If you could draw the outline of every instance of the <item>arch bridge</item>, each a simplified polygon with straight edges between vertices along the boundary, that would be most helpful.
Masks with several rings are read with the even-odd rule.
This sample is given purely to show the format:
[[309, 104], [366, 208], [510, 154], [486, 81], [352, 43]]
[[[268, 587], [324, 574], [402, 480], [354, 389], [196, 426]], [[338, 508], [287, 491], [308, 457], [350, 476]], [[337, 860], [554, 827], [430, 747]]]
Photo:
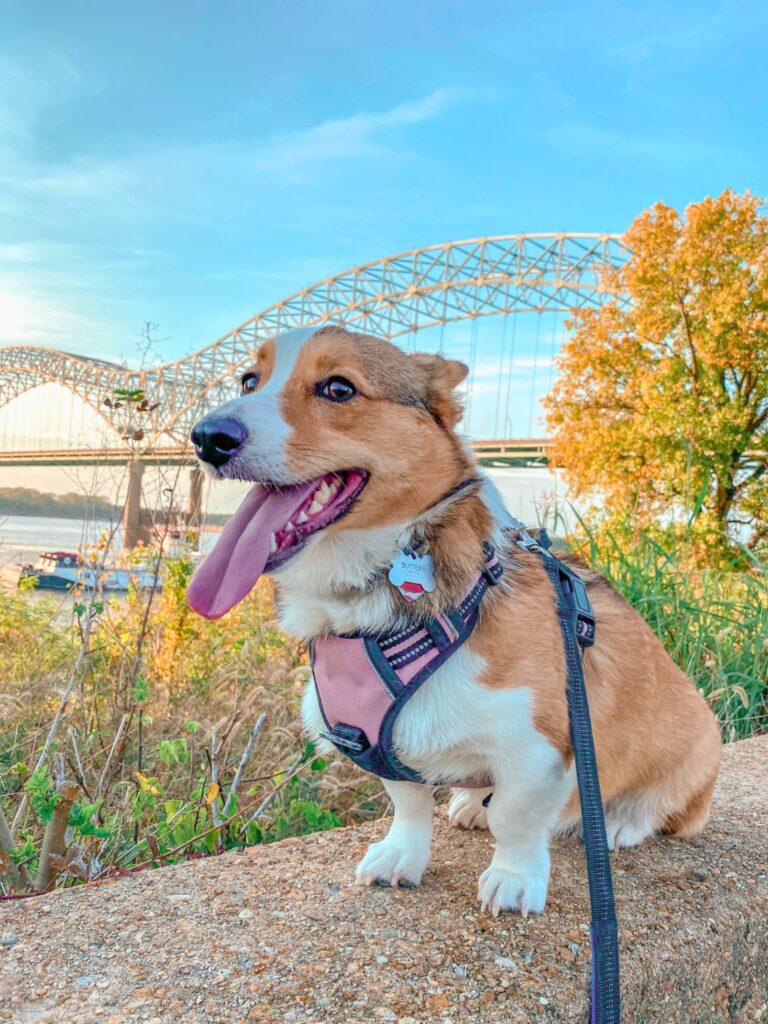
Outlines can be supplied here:
[[[395, 339], [458, 321], [526, 313], [567, 313], [618, 298], [607, 285], [608, 273], [624, 263], [628, 255], [617, 234], [551, 234], [522, 234], [477, 238], [416, 249], [367, 263], [324, 279], [264, 309], [211, 344], [177, 361], [142, 369], [41, 347], [15, 346], [0, 348], [0, 408], [40, 384], [54, 382], [70, 390], [92, 409], [126, 442], [124, 447], [95, 452], [70, 450], [39, 452], [11, 450], [0, 441], [0, 465], [123, 459], [138, 466], [148, 458], [189, 461], [188, 435], [194, 422], [210, 407], [232, 396], [234, 382], [264, 340], [292, 327], [341, 323], [355, 330]], [[487, 458], [515, 456], [514, 439], [476, 442], [476, 446]], [[522, 451], [542, 451], [546, 439], [525, 440]], [[502, 345], [498, 387], [506, 372]], [[468, 394], [472, 395], [474, 366], [470, 367]]]

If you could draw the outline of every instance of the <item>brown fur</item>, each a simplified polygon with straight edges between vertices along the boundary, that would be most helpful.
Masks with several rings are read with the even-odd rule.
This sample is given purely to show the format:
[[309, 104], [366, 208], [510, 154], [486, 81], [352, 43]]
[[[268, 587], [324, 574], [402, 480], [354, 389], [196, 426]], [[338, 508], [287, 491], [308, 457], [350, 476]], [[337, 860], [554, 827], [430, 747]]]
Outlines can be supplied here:
[[[430, 403], [437, 404], [444, 415], [449, 403], [454, 403], [452, 381], [458, 374], [449, 362], [444, 388], [437, 387], [429, 372], [429, 363], [414, 359], [387, 342], [328, 328], [315, 334], [303, 348], [282, 395], [282, 415], [295, 432], [286, 445], [287, 464], [298, 478], [309, 478], [330, 467], [363, 469], [372, 474], [368, 486], [342, 522], [328, 529], [367, 528], [413, 517], [437, 501], [462, 476], [473, 473], [472, 462], [454, 434], [446, 430], [430, 409]], [[357, 387], [361, 395], [352, 403], [332, 404], [314, 395], [316, 383], [334, 374], [347, 378]]]

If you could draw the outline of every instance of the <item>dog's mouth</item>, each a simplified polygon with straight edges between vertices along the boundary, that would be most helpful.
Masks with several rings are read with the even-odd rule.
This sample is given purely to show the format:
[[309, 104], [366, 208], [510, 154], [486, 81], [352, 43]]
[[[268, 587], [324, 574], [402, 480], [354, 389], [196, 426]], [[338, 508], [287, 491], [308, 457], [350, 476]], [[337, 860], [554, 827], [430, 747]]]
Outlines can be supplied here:
[[351, 508], [368, 481], [368, 475], [364, 470], [352, 469], [329, 473], [305, 483], [282, 487], [268, 482], [255, 484], [223, 531], [215, 546], [196, 571], [186, 594], [191, 607], [206, 618], [215, 619], [224, 614], [248, 594], [262, 574], [278, 569], [302, 550], [309, 538], [338, 520]]

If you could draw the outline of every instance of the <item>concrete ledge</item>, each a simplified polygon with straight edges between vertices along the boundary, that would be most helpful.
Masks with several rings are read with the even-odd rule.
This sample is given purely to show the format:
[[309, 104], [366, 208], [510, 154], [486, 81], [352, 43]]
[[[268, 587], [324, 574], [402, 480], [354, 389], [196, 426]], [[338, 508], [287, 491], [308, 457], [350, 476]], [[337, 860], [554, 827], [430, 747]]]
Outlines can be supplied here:
[[[434, 863], [422, 890], [359, 889], [352, 884], [353, 868], [368, 842], [385, 832], [384, 822], [249, 850], [3, 906], [0, 927], [0, 1020], [54, 1024], [206, 1022], [344, 1022], [398, 1021], [409, 1024], [441, 1020], [478, 1022], [583, 1021], [586, 1013], [589, 911], [581, 845], [572, 840], [555, 843], [550, 901], [544, 917], [480, 916], [475, 899], [476, 878], [491, 856], [488, 834], [457, 833], [441, 818], [437, 827]], [[692, 843], [664, 839], [613, 857], [622, 938], [625, 1021], [673, 1024], [768, 1020], [768, 916], [766, 870], [768, 866], [768, 736], [733, 745], [726, 750], [713, 819], [704, 835]]]

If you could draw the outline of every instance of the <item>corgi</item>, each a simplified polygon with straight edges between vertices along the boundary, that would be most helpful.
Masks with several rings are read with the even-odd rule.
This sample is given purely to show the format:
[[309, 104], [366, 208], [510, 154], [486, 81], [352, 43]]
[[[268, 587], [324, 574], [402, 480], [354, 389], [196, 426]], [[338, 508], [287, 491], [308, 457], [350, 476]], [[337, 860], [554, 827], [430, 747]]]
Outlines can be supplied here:
[[[451, 649], [416, 692], [408, 693], [401, 674], [394, 691], [403, 695], [391, 735], [383, 778], [395, 812], [386, 838], [371, 845], [356, 870], [359, 883], [418, 886], [429, 862], [436, 783], [453, 785], [447, 816], [456, 827], [489, 829], [496, 841], [492, 860], [478, 880], [478, 900], [492, 912], [544, 910], [550, 869], [549, 840], [554, 833], [579, 832], [580, 814], [568, 720], [565, 658], [553, 587], [538, 556], [514, 545], [503, 501], [456, 430], [463, 412], [457, 389], [468, 372], [463, 363], [436, 355], [405, 352], [387, 341], [334, 326], [291, 330], [263, 343], [241, 381], [242, 394], [205, 416], [190, 434], [198, 457], [212, 478], [253, 481], [253, 487], [190, 583], [188, 601], [202, 615], [216, 619], [245, 597], [263, 573], [275, 577], [282, 628], [319, 649], [333, 640], [415, 637], [412, 656], [417, 661], [437, 622], [447, 624], [441, 648]], [[660, 832], [690, 838], [707, 822], [722, 742], [714, 715], [689, 678], [675, 666], [650, 628], [600, 575], [571, 560], [585, 583], [597, 619], [597, 640], [583, 658], [610, 848], [629, 847]], [[317, 665], [303, 702], [303, 725], [325, 745], [363, 749], [374, 742], [363, 728], [329, 731], [329, 713], [319, 700]], [[361, 647], [325, 661], [327, 703], [338, 703], [343, 687], [368, 670]], [[391, 567], [406, 557], [430, 568], [420, 583], [404, 589]], [[502, 573], [495, 586], [481, 586], [490, 550]], [[483, 592], [466, 625], [455, 613], [478, 588]], [[352, 676], [334, 689], [334, 670]], [[464, 630], [460, 645], [449, 632], [456, 623]]]

